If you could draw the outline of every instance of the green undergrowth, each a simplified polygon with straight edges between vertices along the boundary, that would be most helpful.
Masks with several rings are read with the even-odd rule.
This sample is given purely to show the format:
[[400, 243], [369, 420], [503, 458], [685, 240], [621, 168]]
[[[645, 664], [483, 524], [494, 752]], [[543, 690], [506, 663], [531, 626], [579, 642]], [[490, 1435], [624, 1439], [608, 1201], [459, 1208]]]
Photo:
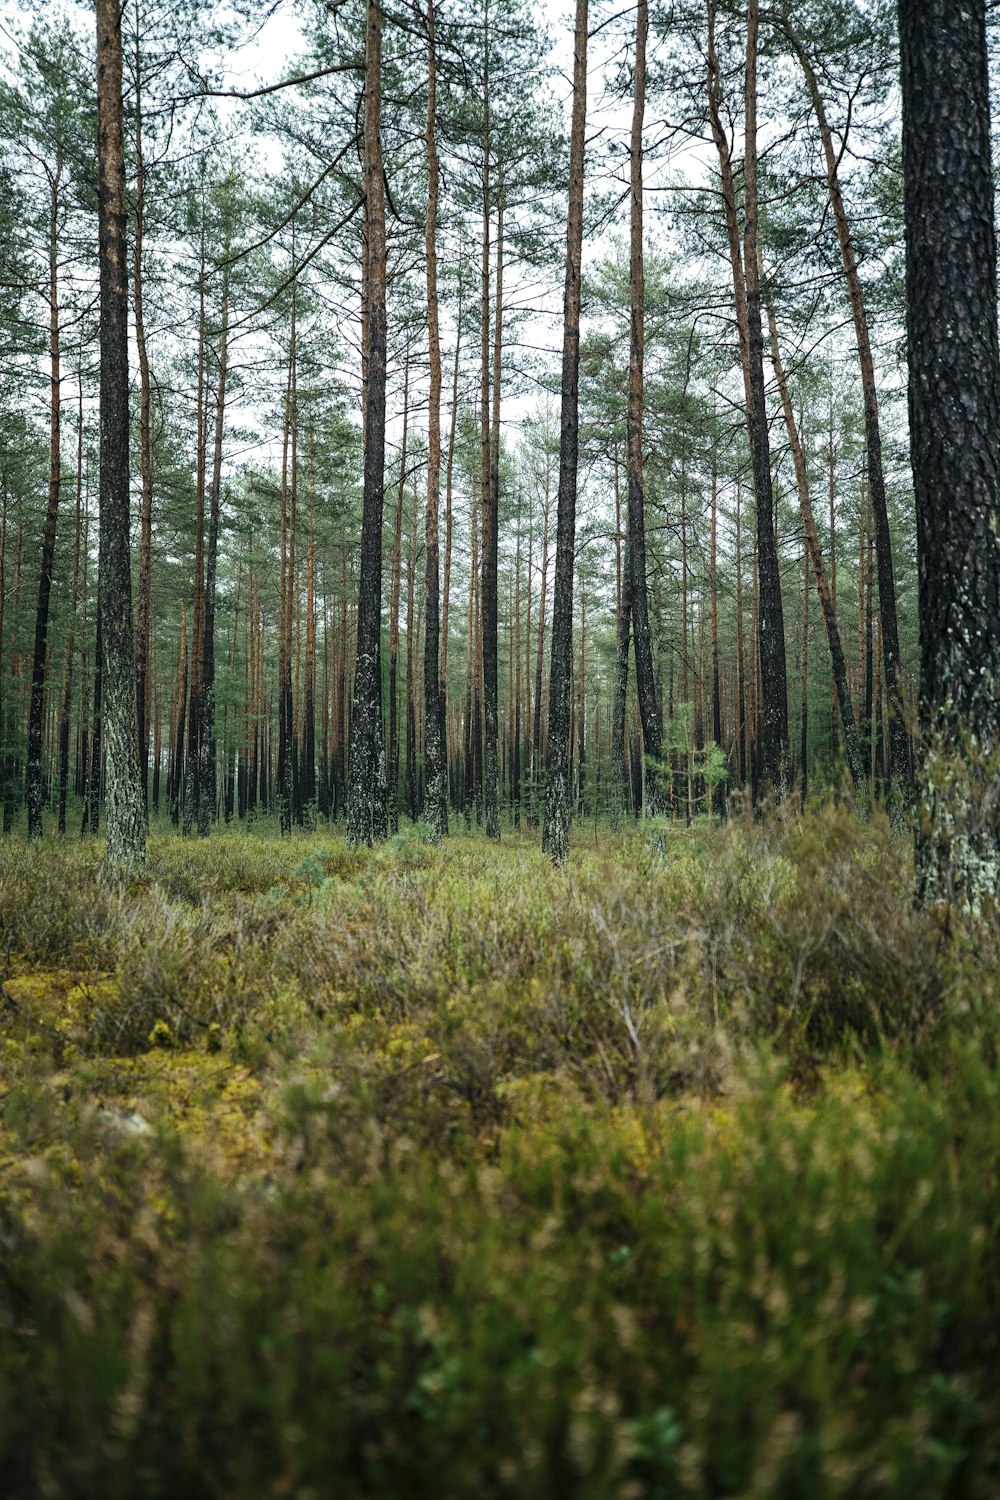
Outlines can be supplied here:
[[567, 869], [554, 871], [525, 830], [496, 846], [464, 833], [435, 848], [417, 826], [375, 851], [350, 851], [336, 832], [281, 840], [233, 832], [202, 842], [155, 836], [146, 872], [124, 886], [105, 880], [97, 845], [0, 845], [0, 1465], [4, 1496], [449, 1497], [907, 1496], [992, 1496], [1000, 1490], [1000, 1196], [997, 934], [913, 910], [911, 850], [878, 815], [864, 825], [833, 804], [810, 813], [624, 838], [582, 832]]

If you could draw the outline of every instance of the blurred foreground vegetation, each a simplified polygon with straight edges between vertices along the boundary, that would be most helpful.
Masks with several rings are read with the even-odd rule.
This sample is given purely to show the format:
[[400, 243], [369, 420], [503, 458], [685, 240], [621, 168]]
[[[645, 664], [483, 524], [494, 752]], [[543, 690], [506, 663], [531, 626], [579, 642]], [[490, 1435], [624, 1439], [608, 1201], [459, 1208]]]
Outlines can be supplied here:
[[995, 1496], [1000, 1490], [1000, 1024], [996, 932], [967, 933], [912, 905], [909, 841], [832, 806], [641, 841], [601, 833], [557, 872], [531, 842], [459, 836], [437, 850], [409, 831], [376, 853], [349, 851], [337, 837], [153, 839], [148, 872], [123, 888], [103, 880], [98, 845], [0, 845], [0, 1487], [4, 1496], [155, 1497], [569, 1497], [665, 1500], [675, 1496]]

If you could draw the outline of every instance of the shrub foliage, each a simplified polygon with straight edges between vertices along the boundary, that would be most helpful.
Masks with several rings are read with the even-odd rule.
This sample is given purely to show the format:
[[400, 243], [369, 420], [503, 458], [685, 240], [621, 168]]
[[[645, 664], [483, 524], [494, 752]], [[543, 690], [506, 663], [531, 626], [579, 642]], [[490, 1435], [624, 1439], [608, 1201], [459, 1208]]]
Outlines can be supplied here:
[[528, 843], [460, 838], [438, 848], [410, 833], [378, 852], [350, 852], [336, 837], [154, 839], [148, 871], [127, 886], [108, 886], [89, 847], [0, 848], [0, 1471], [7, 1496], [458, 1497], [890, 1496], [992, 1496], [1000, 1487], [999, 1127], [994, 933], [962, 931], [912, 907], [910, 853], [877, 815], [865, 825], [833, 807], [623, 841], [607, 835], [557, 873]]

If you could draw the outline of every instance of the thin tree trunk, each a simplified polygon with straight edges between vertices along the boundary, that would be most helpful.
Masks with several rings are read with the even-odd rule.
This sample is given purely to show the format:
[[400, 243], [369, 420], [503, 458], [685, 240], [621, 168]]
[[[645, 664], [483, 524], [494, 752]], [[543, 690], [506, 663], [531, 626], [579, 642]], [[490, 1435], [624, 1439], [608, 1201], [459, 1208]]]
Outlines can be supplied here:
[[[836, 541], [835, 476], [832, 389], [831, 383], [830, 417], [828, 451], [828, 483], [830, 546], [830, 589], [833, 613], [835, 618], [837, 613], [837, 556]], [[831, 760], [835, 765], [839, 752], [839, 740], [836, 684], [833, 680], [831, 687]]]
[[409, 351], [407, 351], [404, 373], [403, 421], [391, 564], [389, 620], [389, 667], [388, 690], [389, 716], [387, 790], [389, 831], [394, 835], [398, 833], [399, 823], [398, 792], [399, 769], [398, 686], [399, 618], [401, 591], [403, 510], [405, 489], [409, 403]]
[[484, 505], [482, 566], [483, 570], [482, 618], [483, 622], [484, 708], [484, 787], [487, 837], [500, 838], [499, 804], [498, 611], [498, 542], [501, 356], [502, 345], [503, 231], [503, 182], [498, 187], [498, 214], [492, 384], [492, 416], [490, 429], [487, 501]]
[[754, 777], [755, 791], [781, 791], [788, 754], [787, 686], [779, 569], [774, 524], [774, 511], [763, 365], [763, 343], [758, 266], [756, 104], [757, 43], [759, 27], [759, 0], [748, 0], [745, 91], [744, 232], [741, 249], [731, 147], [721, 119], [722, 75], [715, 44], [716, 0], [708, 0], [708, 101], [711, 126], [720, 161], [726, 226], [734, 288], [756, 504], [759, 607], [756, 616], [757, 665], [761, 681], [760, 719], [754, 738], [758, 775]]
[[446, 517], [440, 645], [439, 690], [439, 713], [441, 721], [441, 753], [447, 782], [449, 760], [447, 727], [449, 624], [451, 584], [453, 522], [452, 498], [453, 494], [453, 473], [458, 414], [458, 388], [462, 308], [462, 287], [460, 279], [458, 315], [452, 391], [452, 404], [446, 473], [445, 513]]
[[839, 706], [848, 766], [856, 791], [861, 794], [865, 785], [865, 772], [858, 732], [853, 710], [842, 643], [824, 560], [820, 546], [811, 501], [805, 457], [791, 399], [779, 345], [777, 328], [773, 307], [767, 308], [772, 361], [779, 390], [797, 483], [800, 510], [808, 553], [815, 578], [829, 645], [835, 689]]
[[737, 717], [739, 778], [741, 787], [745, 787], [747, 779], [746, 702], [745, 659], [743, 617], [743, 569], [741, 523], [741, 485], [737, 478], [736, 499], [736, 623], [737, 645]]
[[26, 795], [29, 839], [41, 837], [43, 793], [42, 762], [47, 635], [61, 485], [60, 420], [61, 383], [58, 266], [58, 220], [62, 162], [60, 155], [50, 179], [49, 247], [49, 320], [50, 424], [48, 501], [44, 528], [35, 620], [27, 746]]
[[141, 495], [136, 632], [136, 687], [140, 772], [144, 804], [147, 796], [149, 723], [153, 472], [151, 413], [151, 380], [146, 338], [143, 295], [144, 284], [143, 253], [145, 225], [145, 191], [146, 173], [143, 151], [143, 135], [140, 22], [137, 3], [134, 67], [135, 234], [133, 249], [133, 303], [140, 382], [139, 424]]
[[649, 618], [645, 534], [642, 442], [644, 395], [644, 296], [642, 139], [645, 107], [645, 58], [648, 23], [648, 0], [638, 0], [636, 19], [634, 98], [630, 151], [631, 174], [630, 247], [630, 349], [627, 429], [628, 551], [631, 574], [631, 610], [638, 699], [646, 769], [642, 810], [649, 816], [659, 811], [658, 764], [661, 758], [661, 738]]
[[170, 802], [171, 819], [175, 826], [179, 825], [183, 790], [183, 757], [185, 740], [186, 708], [188, 693], [187, 614], [186, 603], [182, 598], [180, 633], [178, 676], [178, 707], [174, 753], [173, 775], [171, 779]]
[[[713, 428], [712, 449], [710, 544], [710, 610], [711, 634], [712, 710], [712, 737], [716, 746], [722, 746], [722, 726], [718, 624], [718, 591], [717, 528], [718, 496], [718, 459], [716, 434]], [[717, 795], [718, 810], [720, 814], [725, 810], [725, 786], [720, 782]]]
[[[430, 378], [428, 421], [428, 470], [425, 518], [425, 595], [426, 617], [423, 673], [425, 733], [425, 776], [427, 820], [434, 842], [448, 833], [448, 794], [444, 719], [442, 708], [444, 670], [439, 663], [446, 654], [446, 644], [441, 646], [439, 622], [439, 522], [441, 454], [441, 394], [442, 378], [437, 279], [438, 157], [436, 139], [436, 93], [435, 0], [427, 0], [428, 96], [425, 136], [428, 174], [428, 191], [425, 238], [428, 339]], [[446, 578], [450, 573], [451, 511], [449, 494], [446, 529]], [[445, 623], [446, 631], [448, 586], [446, 582]], [[453, 411], [457, 401], [457, 390], [453, 399]]]
[[407, 571], [407, 610], [406, 621], [407, 645], [405, 675], [405, 756], [404, 793], [407, 814], [412, 823], [418, 816], [417, 797], [415, 677], [416, 638], [415, 615], [415, 592], [417, 555], [418, 493], [414, 485], [412, 520]]
[[573, 614], [573, 581], [576, 523], [581, 281], [588, 33], [588, 0], [576, 0], [574, 47], [573, 99], [570, 151], [561, 403], [559, 480], [557, 506], [557, 539], [549, 698], [548, 759], [543, 849], [558, 863], [566, 862], [569, 852], [569, 716]]
[[842, 193], [837, 152], [816, 73], [802, 43], [789, 19], [787, 0], [782, 0], [783, 27], [805, 77], [823, 146], [829, 196], [835, 222], [853, 318], [863, 393], [867, 470], [874, 522], [879, 592], [879, 614], [885, 648], [884, 658], [889, 714], [891, 773], [905, 789], [910, 787], [909, 746], [902, 698], [900, 656], [894, 575], [884, 475], [879, 408], [867, 312], [861, 280]]
[[367, 381], [365, 407], [364, 490], [357, 623], [357, 654], [351, 722], [347, 836], [350, 843], [371, 845], [386, 837], [385, 753], [382, 729], [380, 648], [381, 613], [381, 543], [384, 476], [386, 350], [386, 270], [385, 209], [381, 133], [381, 0], [367, 0], [364, 137], [367, 267], [365, 282]]
[[[310, 821], [310, 825], [314, 828], [317, 805], [315, 701], [316, 657], [315, 543], [314, 530], [315, 463], [314, 438], [310, 430], [309, 447], [309, 485], [307, 519], [306, 608], [306, 629], [301, 746], [299, 765], [299, 781], [300, 799]], [[325, 802], [325, 794], [320, 799]]]
[[543, 503], [543, 533], [538, 622], [538, 634], [535, 667], [535, 693], [532, 741], [532, 811], [529, 820], [529, 826], [537, 826], [538, 821], [537, 810], [541, 794], [539, 785], [542, 761], [542, 691], [549, 547], [550, 477], [547, 469]]
[[211, 480], [203, 614], [204, 640], [202, 664], [201, 729], [199, 753], [198, 833], [207, 837], [216, 809], [215, 653], [215, 621], [217, 562], [219, 532], [224, 424], [228, 361], [229, 269], [224, 267], [222, 284], [219, 347], [219, 370], [215, 417], [212, 476]]
[[118, 0], [96, 0], [99, 155], [100, 292], [100, 566], [99, 602], [102, 636], [103, 731], [106, 763], [106, 832], [108, 865], [117, 872], [145, 862], [146, 844], [145, 818], [140, 775], [136, 713], [129, 521], [129, 403], [127, 349], [128, 299], [127, 295], [121, 29]]
[[805, 809], [808, 793], [809, 696], [809, 605], [810, 583], [810, 550], [807, 537], [807, 545], [803, 555], [803, 582], [804, 592], [803, 615], [802, 672], [802, 709], [800, 755], [801, 771], [801, 806]]
[[[82, 368], [78, 375], [77, 453], [73, 568], [69, 624], [64, 655], [63, 684], [59, 737], [59, 778], [58, 831], [61, 836], [65, 836], [68, 786], [70, 726], [80, 571], [83, 474], [83, 398]], [[0, 616], [0, 638], [2, 638], [2, 616]], [[0, 680], [2, 680], [2, 665], [0, 665]]]

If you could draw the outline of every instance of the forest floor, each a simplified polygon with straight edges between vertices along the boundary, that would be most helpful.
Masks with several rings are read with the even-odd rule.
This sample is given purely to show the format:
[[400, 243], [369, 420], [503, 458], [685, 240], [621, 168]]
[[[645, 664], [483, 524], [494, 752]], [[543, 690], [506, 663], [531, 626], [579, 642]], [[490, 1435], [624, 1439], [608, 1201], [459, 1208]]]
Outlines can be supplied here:
[[4, 1496], [205, 1497], [666, 1500], [675, 1496], [995, 1496], [1000, 1490], [1000, 985], [995, 928], [972, 932], [912, 907], [909, 840], [834, 806], [666, 834], [665, 844], [580, 827], [568, 868], [554, 871], [526, 829], [494, 846], [463, 830], [438, 849], [409, 828], [377, 852], [348, 850], [339, 834], [153, 836], [147, 873], [122, 887], [102, 879], [100, 844], [0, 845], [0, 1472]]

